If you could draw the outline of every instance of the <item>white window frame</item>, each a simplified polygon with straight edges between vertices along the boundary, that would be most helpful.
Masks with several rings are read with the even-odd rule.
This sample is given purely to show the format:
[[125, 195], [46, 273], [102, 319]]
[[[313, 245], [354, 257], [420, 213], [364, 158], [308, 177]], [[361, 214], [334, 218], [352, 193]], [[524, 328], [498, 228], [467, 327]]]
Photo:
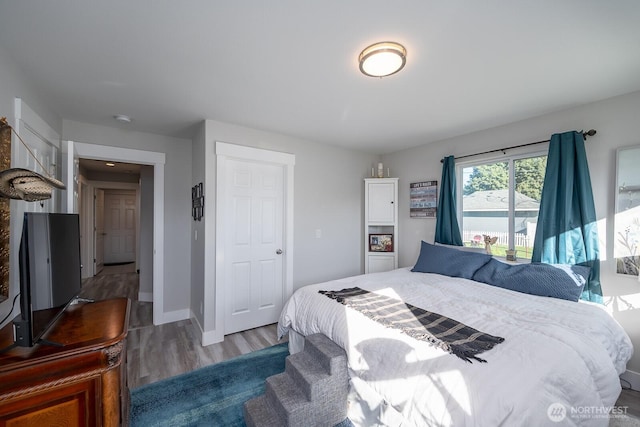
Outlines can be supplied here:
[[509, 200], [508, 223], [508, 246], [510, 250], [515, 247], [514, 243], [515, 239], [515, 212], [514, 208], [515, 200], [515, 173], [514, 162], [518, 160], [535, 157], [548, 156], [548, 144], [545, 144], [546, 149], [523, 152], [516, 154], [506, 154], [498, 156], [484, 157], [472, 159], [456, 162], [456, 196], [457, 216], [461, 233], [464, 233], [463, 212], [463, 169], [470, 167], [485, 165], [502, 162], [507, 162], [509, 167]]

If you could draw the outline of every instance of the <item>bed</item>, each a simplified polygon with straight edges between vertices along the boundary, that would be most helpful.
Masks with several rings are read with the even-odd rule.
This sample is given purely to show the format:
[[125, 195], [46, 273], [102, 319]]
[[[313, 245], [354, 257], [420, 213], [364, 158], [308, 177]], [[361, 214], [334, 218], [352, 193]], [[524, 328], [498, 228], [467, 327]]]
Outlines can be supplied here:
[[[278, 335], [289, 334], [291, 354], [301, 350], [304, 336], [321, 332], [346, 350], [348, 360], [350, 383], [349, 419], [356, 425], [424, 426], [466, 426], [557, 425], [608, 425], [609, 418], [600, 411], [614, 405], [622, 389], [618, 377], [624, 371], [633, 351], [629, 336], [600, 304], [570, 301], [521, 293], [464, 278], [432, 273], [413, 272], [408, 267], [388, 272], [356, 276], [303, 287], [295, 292], [285, 305], [278, 324]], [[413, 338], [396, 329], [385, 326], [319, 292], [340, 290], [355, 287], [405, 302], [456, 320], [485, 333], [504, 338], [502, 342], [480, 355], [487, 363], [463, 360], [427, 342]]]

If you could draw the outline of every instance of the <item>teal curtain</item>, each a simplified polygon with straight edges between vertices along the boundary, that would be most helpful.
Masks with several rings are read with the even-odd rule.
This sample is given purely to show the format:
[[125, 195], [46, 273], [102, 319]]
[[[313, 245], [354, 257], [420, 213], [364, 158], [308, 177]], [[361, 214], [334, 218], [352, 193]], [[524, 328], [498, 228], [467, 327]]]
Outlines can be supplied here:
[[435, 242], [444, 244], [462, 246], [463, 244], [457, 218], [456, 203], [456, 189], [455, 166], [454, 156], [447, 156], [443, 161], [442, 175], [438, 208], [437, 215], [435, 237]]
[[532, 261], [554, 264], [564, 264], [583, 265], [591, 268], [590, 276], [580, 299], [602, 303], [602, 294], [600, 282], [600, 265], [596, 216], [591, 183], [584, 142], [582, 133], [573, 131], [551, 136], [546, 171], [532, 256]]

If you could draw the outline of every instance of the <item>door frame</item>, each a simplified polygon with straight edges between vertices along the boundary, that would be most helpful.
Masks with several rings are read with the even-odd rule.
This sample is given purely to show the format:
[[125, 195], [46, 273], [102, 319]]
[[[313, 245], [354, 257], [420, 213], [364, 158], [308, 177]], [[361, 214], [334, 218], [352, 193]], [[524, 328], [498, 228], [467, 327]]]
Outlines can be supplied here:
[[[100, 238], [100, 236], [104, 236], [104, 189], [92, 187], [93, 190], [91, 218], [93, 227], [92, 235], [93, 241], [92, 250], [93, 264], [93, 276], [98, 275], [104, 268], [104, 237]], [[98, 216], [100, 216], [100, 221], [98, 221]], [[102, 266], [98, 269], [98, 265]], [[96, 261], [101, 261], [100, 264]]]
[[[218, 208], [224, 204], [225, 190], [227, 183], [225, 178], [228, 160], [251, 161], [279, 165], [283, 167], [283, 223], [283, 298], [283, 303], [293, 294], [293, 255], [294, 175], [295, 155], [293, 154], [215, 141], [216, 166], [216, 223], [215, 230], [223, 230], [226, 225], [226, 221], [224, 209]], [[224, 233], [215, 233], [216, 262], [215, 275], [215, 326], [210, 337], [215, 342], [222, 342], [224, 338], [224, 299], [225, 285], [224, 280], [225, 242]], [[205, 269], [205, 285], [207, 282], [207, 273]], [[205, 302], [207, 291], [207, 286], [205, 286]], [[203, 345], [207, 345], [205, 341], [203, 336]], [[207, 242], [211, 235], [207, 234]]]
[[153, 235], [154, 239], [153, 244], [153, 321], [154, 325], [159, 325], [173, 320], [165, 319], [164, 311], [164, 203], [165, 174], [164, 172], [166, 153], [132, 149], [86, 143], [74, 142], [79, 158], [141, 164], [154, 166], [154, 190]]

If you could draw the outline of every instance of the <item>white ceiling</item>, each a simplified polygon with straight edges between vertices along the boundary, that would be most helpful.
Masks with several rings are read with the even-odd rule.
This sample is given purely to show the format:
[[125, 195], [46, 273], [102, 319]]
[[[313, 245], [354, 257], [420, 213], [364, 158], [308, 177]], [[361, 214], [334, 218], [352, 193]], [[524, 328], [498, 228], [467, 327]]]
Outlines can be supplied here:
[[[62, 118], [180, 137], [191, 137], [197, 124], [207, 118], [286, 134], [309, 140], [377, 153], [386, 153], [511, 122], [634, 91], [640, 90], [640, 0], [488, 0], [346, 1], [256, 0], [234, 1], [208, 0], [0, 0], [0, 45]], [[398, 41], [408, 49], [407, 65], [399, 74], [381, 79], [363, 76], [358, 69], [357, 56], [366, 45], [384, 40]], [[113, 121], [113, 114], [131, 115], [134, 122], [124, 125]]]

